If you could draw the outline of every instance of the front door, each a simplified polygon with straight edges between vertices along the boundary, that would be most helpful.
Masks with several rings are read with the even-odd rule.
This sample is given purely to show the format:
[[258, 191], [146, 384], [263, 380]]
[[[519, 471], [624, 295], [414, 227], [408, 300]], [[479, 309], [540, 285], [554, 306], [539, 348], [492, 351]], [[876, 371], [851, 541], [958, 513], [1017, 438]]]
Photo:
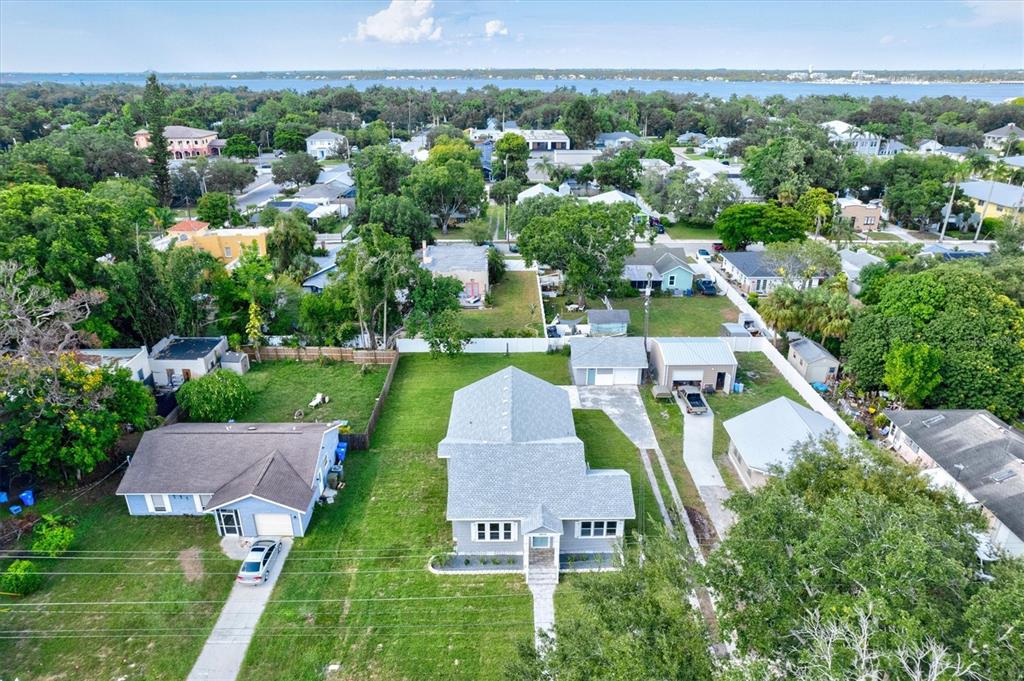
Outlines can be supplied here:
[[190, 369], [182, 369], [183, 380], [187, 382], [188, 381], [192, 378]]
[[237, 510], [229, 510], [219, 509], [217, 513], [218, 532], [222, 536], [232, 535], [237, 536], [241, 535], [240, 519]]
[[716, 379], [716, 390], [723, 390], [725, 386], [726, 372], [718, 372]]
[[528, 545], [529, 549], [528, 561], [529, 569], [532, 570], [538, 569], [545, 570], [554, 568], [557, 569], [554, 544], [552, 536], [548, 535], [530, 535], [528, 538]]

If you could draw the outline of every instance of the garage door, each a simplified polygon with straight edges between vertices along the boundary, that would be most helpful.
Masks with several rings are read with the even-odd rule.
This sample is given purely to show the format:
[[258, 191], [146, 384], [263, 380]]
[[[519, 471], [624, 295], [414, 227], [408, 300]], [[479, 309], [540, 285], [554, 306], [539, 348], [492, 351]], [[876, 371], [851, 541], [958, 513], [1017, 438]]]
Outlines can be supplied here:
[[596, 369], [595, 385], [603, 385], [605, 386], [614, 384], [614, 371], [611, 369]]
[[704, 371], [701, 369], [676, 369], [672, 371], [671, 378], [672, 382], [687, 381], [703, 381]]
[[270, 513], [266, 514], [255, 514], [254, 518], [257, 534], [261, 536], [293, 536], [293, 531], [291, 517], [289, 514], [277, 514]]
[[639, 383], [636, 369], [614, 369], [614, 384], [619, 385], [635, 385]]

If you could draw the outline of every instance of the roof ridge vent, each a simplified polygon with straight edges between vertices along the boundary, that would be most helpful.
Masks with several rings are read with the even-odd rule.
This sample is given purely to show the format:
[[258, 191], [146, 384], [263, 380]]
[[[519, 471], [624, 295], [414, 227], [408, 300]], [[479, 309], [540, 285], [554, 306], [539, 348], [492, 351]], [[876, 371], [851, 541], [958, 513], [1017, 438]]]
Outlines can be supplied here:
[[926, 427], [930, 427], [939, 423], [945, 420], [945, 415], [941, 413], [923, 420], [922, 425]]

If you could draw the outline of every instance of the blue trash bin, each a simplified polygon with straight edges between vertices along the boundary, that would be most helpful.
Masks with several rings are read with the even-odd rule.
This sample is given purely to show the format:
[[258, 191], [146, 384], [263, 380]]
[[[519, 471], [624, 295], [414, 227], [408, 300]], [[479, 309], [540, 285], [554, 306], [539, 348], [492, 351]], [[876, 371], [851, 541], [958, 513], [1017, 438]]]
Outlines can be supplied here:
[[8, 501], [8, 494], [5, 492], [0, 491], [0, 504], [6, 504]]
[[20, 494], [19, 498], [25, 506], [33, 506], [35, 502], [34, 498], [34, 494], [32, 490], [26, 490]]
[[336, 461], [340, 463], [340, 462], [344, 462], [347, 454], [348, 445], [348, 441], [339, 441], [339, 442], [336, 448]]
[[11, 505], [9, 508], [10, 513], [13, 515], [17, 515], [21, 513], [22, 511], [22, 507], [18, 505]]

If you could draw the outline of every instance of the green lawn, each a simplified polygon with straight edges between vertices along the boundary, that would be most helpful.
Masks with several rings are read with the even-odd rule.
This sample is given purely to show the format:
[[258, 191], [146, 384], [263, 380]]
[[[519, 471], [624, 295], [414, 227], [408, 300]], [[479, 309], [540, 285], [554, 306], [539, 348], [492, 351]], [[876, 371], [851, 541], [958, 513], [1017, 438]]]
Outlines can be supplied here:
[[463, 327], [472, 337], [488, 333], [498, 337], [503, 336], [507, 330], [519, 331], [523, 329], [531, 329], [535, 335], [540, 336], [543, 328], [542, 312], [540, 307], [536, 272], [506, 272], [501, 282], [491, 287], [492, 306], [482, 310], [462, 310]]
[[666, 225], [666, 233], [670, 238], [680, 240], [691, 240], [716, 241], [720, 238], [713, 225], [708, 225], [701, 223], [694, 223], [684, 220], [675, 223]]
[[735, 491], [742, 488], [732, 468], [726, 461], [729, 439], [723, 423], [729, 419], [782, 396], [788, 397], [801, 405], [808, 406], [797, 392], [774, 367], [765, 355], [759, 352], [736, 353], [739, 364], [736, 381], [744, 384], [744, 391], [740, 394], [731, 394], [717, 393], [706, 396], [708, 403], [715, 415], [713, 452], [727, 485]]
[[[435, 576], [425, 569], [429, 554], [450, 545], [451, 527], [445, 519], [446, 479], [444, 462], [436, 458], [436, 446], [445, 433], [454, 390], [512, 364], [554, 383], [569, 383], [568, 362], [563, 355], [526, 354], [518, 355], [466, 355], [453, 359], [403, 355], [371, 451], [350, 454], [346, 468], [347, 485], [334, 504], [317, 510], [306, 538], [298, 539], [251, 646], [240, 678], [297, 681], [368, 679], [501, 679], [502, 661], [512, 657], [517, 641], [528, 640], [532, 631], [532, 601], [521, 575], [495, 576]], [[334, 661], [342, 666], [339, 674], [323, 676], [324, 667]]]
[[[676, 297], [666, 296], [652, 297], [650, 307], [649, 336], [719, 336], [722, 322], [735, 322], [738, 318], [738, 309], [733, 306], [726, 296], [708, 296]], [[629, 335], [643, 336], [643, 297], [612, 300], [613, 307], [630, 310], [630, 324], [628, 330]]]
[[[359, 365], [345, 362], [330, 362], [326, 363], [285, 360], [252, 362], [250, 372], [243, 377], [246, 383], [256, 393], [256, 402], [235, 420], [242, 422], [293, 422], [295, 412], [300, 409], [305, 413], [304, 421], [311, 422], [315, 419], [325, 422], [337, 419], [348, 420], [353, 430], [359, 432], [365, 429], [371, 412], [385, 380], [387, 371], [387, 366], [370, 366], [364, 374]], [[330, 402], [315, 409], [307, 406], [319, 391], [330, 397]]]
[[635, 530], [645, 534], [648, 522], [661, 523], [660, 512], [637, 449], [634, 445], [602, 410], [573, 410], [574, 421], [578, 437], [584, 442], [586, 460], [592, 469], [607, 468], [622, 469], [630, 474], [637, 519], [626, 522], [627, 537]]
[[[47, 576], [42, 590], [24, 599], [0, 596], [0, 633], [0, 668], [0, 677], [7, 679], [106, 679], [179, 681], [188, 675], [234, 581], [238, 563], [223, 556], [217, 544], [218, 538], [211, 517], [129, 517], [123, 499], [112, 496], [120, 477], [116, 475], [86, 497], [59, 512], [79, 519], [72, 551], [82, 551], [60, 559], [34, 558], [41, 571], [70, 573]], [[42, 501], [37, 508], [41, 513], [63, 501], [58, 495]], [[104, 604], [108, 602], [157, 601], [151, 605]], [[16, 640], [9, 639], [10, 632], [28, 630], [47, 634], [24, 633]], [[0, 560], [0, 570], [9, 561]]]
[[883, 242], [897, 242], [902, 240], [890, 231], [864, 231], [863, 236], [872, 241]]

